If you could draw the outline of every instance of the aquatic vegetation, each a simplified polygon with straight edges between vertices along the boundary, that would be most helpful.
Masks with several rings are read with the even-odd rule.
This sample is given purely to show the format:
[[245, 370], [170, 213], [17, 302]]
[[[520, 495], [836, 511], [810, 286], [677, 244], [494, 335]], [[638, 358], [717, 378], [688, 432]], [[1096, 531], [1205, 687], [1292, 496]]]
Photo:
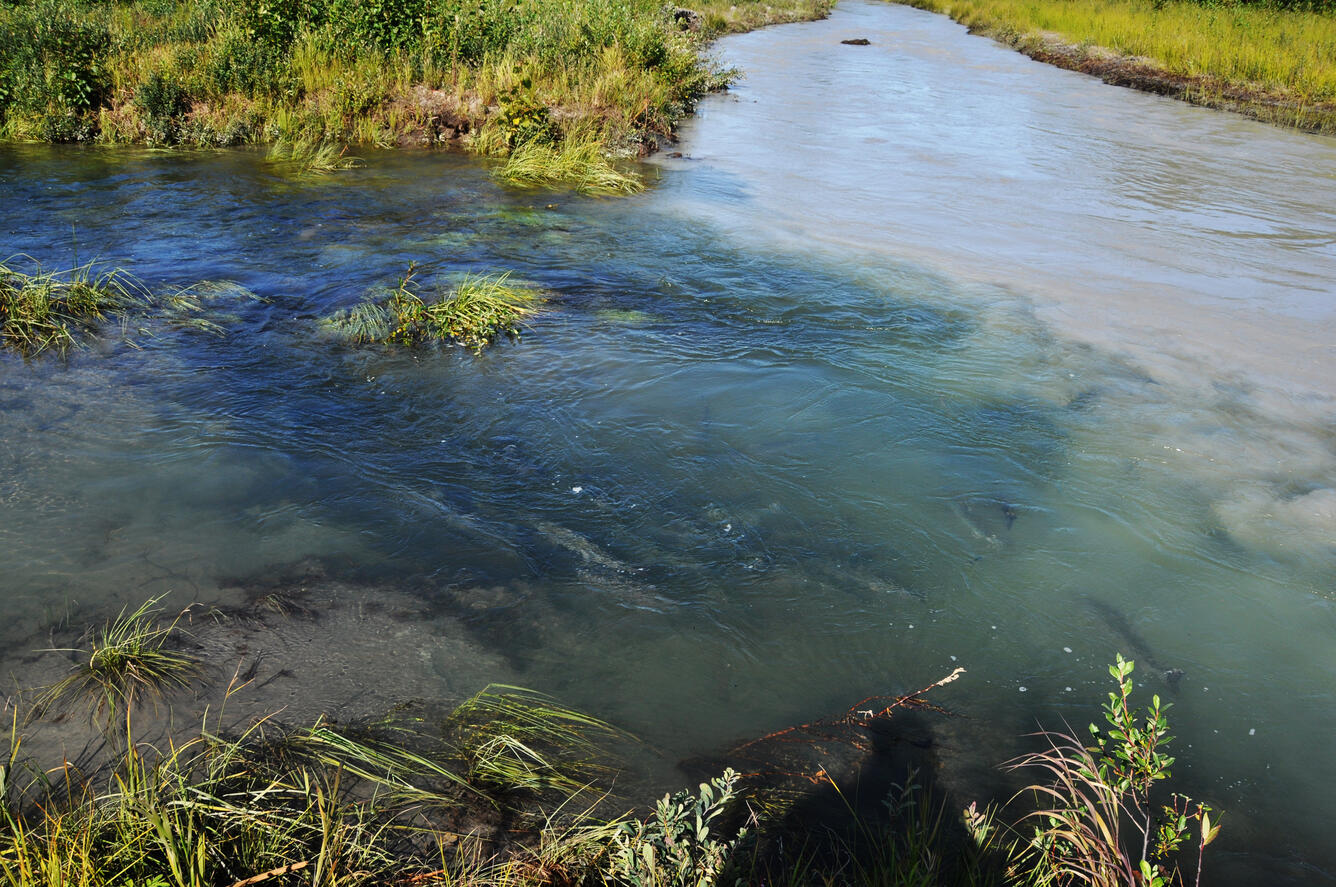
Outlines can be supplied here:
[[[616, 825], [594, 815], [591, 807], [559, 824], [559, 810], [592, 784], [576, 780], [599, 774], [602, 798], [615, 773], [597, 742], [626, 736], [608, 725], [517, 687], [488, 687], [445, 718], [436, 732], [421, 715], [398, 712], [376, 722], [341, 726], [324, 719], [307, 728], [285, 728], [267, 717], [230, 736], [206, 722], [198, 734], [156, 749], [135, 737], [135, 721], [127, 709], [125, 743], [106, 747], [113, 754], [87, 776], [66, 763], [55, 780], [23, 757], [22, 720], [15, 713], [8, 755], [0, 769], [0, 871], [9, 884], [122, 885], [126, 883], [189, 885], [253, 883], [283, 874], [303, 872], [316, 884], [411, 882], [485, 884], [526, 870], [529, 884], [558, 864], [594, 866], [605, 838]], [[97, 651], [118, 650], [142, 661], [172, 629], [150, 625], [151, 601], [131, 614], [122, 614], [98, 637]], [[542, 838], [538, 852], [517, 848], [499, 860], [487, 836], [496, 822], [529, 824]], [[507, 757], [482, 747], [501, 735], [522, 742], [527, 752], [521, 765], [478, 769], [480, 760]], [[235, 677], [226, 692], [227, 698], [244, 691], [246, 683]], [[39, 702], [35, 718], [50, 710]], [[543, 798], [557, 804], [545, 813]]]
[[297, 138], [293, 140], [281, 139], [270, 148], [267, 157], [269, 161], [293, 164], [303, 172], [326, 173], [357, 168], [365, 165], [361, 158], [347, 154], [347, 146], [339, 146], [329, 143]]
[[120, 711], [127, 712], [144, 699], [160, 700], [173, 690], [185, 688], [200, 669], [199, 660], [187, 653], [168, 646], [180, 617], [164, 625], [159, 622], [158, 599], [150, 599], [132, 612], [123, 611], [93, 636], [89, 649], [76, 651], [80, 659], [68, 675], [41, 692], [33, 710], [39, 716], [56, 705], [85, 703], [110, 721]]
[[[13, 257], [0, 263], [0, 341], [27, 355], [36, 355], [48, 350], [63, 353], [78, 345], [105, 321], [146, 303], [146, 293], [142, 285], [121, 269], [102, 270], [98, 263], [92, 262], [64, 271], [48, 271], [29, 257]], [[30, 270], [24, 271], [15, 266], [23, 261]]]
[[512, 150], [505, 162], [493, 172], [501, 181], [520, 186], [549, 186], [567, 183], [580, 193], [606, 195], [637, 193], [645, 187], [639, 176], [618, 170], [607, 158], [602, 143], [595, 138], [581, 141], [566, 140], [555, 146], [536, 141], [527, 142]]
[[355, 344], [391, 344], [416, 345], [432, 342], [454, 342], [479, 351], [503, 337], [519, 340], [521, 321], [537, 311], [542, 299], [534, 290], [510, 284], [510, 275], [466, 275], [453, 286], [440, 288], [432, 301], [425, 300], [417, 293], [416, 266], [412, 266], [386, 298], [370, 300], [323, 320], [321, 326], [336, 337]]
[[456, 708], [446, 723], [446, 731], [464, 761], [468, 780], [473, 784], [508, 791], [519, 789], [535, 792], [553, 789], [572, 796], [610, 776], [608, 750], [616, 744], [632, 741], [629, 735], [600, 720], [560, 705], [547, 696], [522, 688], [492, 684]]
[[[1168, 91], [1195, 103], [1238, 110], [1263, 120], [1318, 131], [1336, 131], [1336, 57], [1327, 49], [1336, 44], [1336, 19], [1329, 4], [1251, 3], [1223, 4], [1178, 0], [1045, 0], [1037, 3], [1007, 0], [905, 0], [911, 5], [949, 15], [974, 30], [990, 34], [1040, 59], [1099, 74], [1111, 53], [1131, 59], [1146, 70], [1129, 70], [1120, 75], [1117, 67], [1108, 68], [1111, 81], [1136, 85], [1139, 76], [1158, 91]], [[1165, 82], [1155, 88], [1152, 68], [1187, 82]], [[1055, 47], [1050, 36], [1057, 35], [1067, 46]]]
[[252, 292], [236, 284], [224, 281], [203, 281], [190, 286], [177, 288], [157, 300], [160, 315], [170, 326], [221, 336], [227, 332], [224, 323], [237, 320], [236, 313], [226, 309], [224, 303], [257, 302], [262, 300]]
[[[795, 813], [806, 800], [757, 773], [742, 775], [729, 768], [692, 790], [666, 794], [641, 816], [602, 814], [617, 773], [615, 747], [635, 740], [614, 726], [523, 688], [491, 684], [437, 720], [403, 705], [379, 720], [344, 725], [324, 718], [295, 730], [265, 717], [228, 736], [221, 722], [159, 749], [137, 740], [127, 707], [126, 741], [87, 775], [68, 764], [45, 772], [23, 757], [22, 721], [15, 707], [8, 752], [0, 768], [0, 870], [9, 884], [162, 885], [248, 884], [295, 873], [315, 884], [398, 883], [472, 885], [604, 884], [613, 887], [696, 887], [723, 883], [948, 885], [1181, 885], [1182, 873], [1165, 862], [1185, 842], [1191, 823], [1199, 824], [1198, 857], [1219, 831], [1207, 808], [1174, 794], [1157, 821], [1150, 815], [1150, 789], [1168, 776], [1167, 727], [1158, 702], [1139, 717], [1129, 706], [1131, 664], [1120, 659], [1111, 670], [1119, 685], [1104, 708], [1108, 728], [1092, 729], [1093, 745], [1047, 733], [1050, 749], [1020, 758], [1012, 767], [1038, 768], [1052, 778], [1024, 792], [1044, 800], [1012, 826], [999, 825], [999, 811], [971, 806], [955, 828], [914, 767], [882, 797], [851, 798], [862, 768], [856, 760], [844, 785], [826, 769], [838, 760], [816, 747], [818, 769], [784, 773], [845, 805], [837, 823], [819, 806]], [[878, 735], [898, 710], [932, 708], [922, 694], [958, 678], [959, 670], [913, 693], [859, 702], [842, 718], [789, 728], [738, 748], [746, 750], [772, 739], [788, 748], [843, 741], [835, 734]], [[94, 647], [138, 659], [159, 650], [176, 623], [159, 627], [151, 601], [104, 628]], [[246, 682], [234, 676], [225, 697], [245, 691]], [[133, 679], [144, 688], [163, 685], [140, 675]], [[123, 688], [108, 698], [129, 700]]]

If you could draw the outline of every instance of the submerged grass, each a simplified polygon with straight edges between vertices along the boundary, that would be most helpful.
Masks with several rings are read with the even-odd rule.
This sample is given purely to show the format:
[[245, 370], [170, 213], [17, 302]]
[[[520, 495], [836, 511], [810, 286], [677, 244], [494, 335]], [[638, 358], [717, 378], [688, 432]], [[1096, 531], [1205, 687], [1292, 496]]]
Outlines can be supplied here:
[[105, 321], [147, 303], [147, 294], [142, 285], [121, 269], [102, 269], [99, 263], [92, 262], [62, 271], [49, 271], [28, 256], [17, 256], [0, 262], [0, 341], [30, 357], [49, 350], [63, 353], [79, 345]]
[[365, 165], [361, 158], [349, 155], [347, 147], [299, 138], [294, 140], [280, 139], [272, 145], [267, 155], [267, 159], [273, 162], [291, 164], [303, 172], [326, 173], [357, 168]]
[[1242, 111], [1260, 119], [1317, 131], [1336, 132], [1336, 9], [1315, 4], [1220, 2], [1202, 3], [1191, 0], [903, 0], [913, 6], [944, 13], [973, 29], [994, 36], [1039, 59], [1099, 74], [1109, 80], [1174, 95], [1196, 103]]
[[112, 322], [119, 322], [123, 341], [135, 348], [137, 335], [157, 336], [159, 320], [171, 327], [225, 336], [226, 324], [240, 321], [239, 304], [261, 300], [242, 286], [222, 281], [206, 281], [157, 293], [121, 268], [105, 268], [100, 262], [90, 262], [65, 271], [48, 271], [35, 259], [19, 255], [0, 263], [0, 344], [31, 358], [51, 352], [63, 356], [96, 340]]
[[338, 312], [322, 321], [322, 327], [337, 338], [356, 344], [390, 344], [417, 345], [434, 342], [454, 342], [479, 351], [502, 338], [519, 340], [521, 322], [537, 311], [542, 301], [537, 292], [511, 283], [509, 272], [498, 275], [466, 275], [452, 286], [441, 286], [432, 300], [422, 299], [416, 279], [417, 266], [411, 266], [388, 296], [368, 300], [348, 310]]
[[80, 654], [80, 660], [66, 677], [47, 688], [38, 696], [34, 710], [38, 716], [55, 706], [70, 704], [89, 704], [98, 714], [112, 716], [119, 710], [129, 710], [145, 698], [157, 701], [173, 690], [185, 688], [201, 669], [198, 659], [183, 651], [167, 646], [180, 618], [166, 625], [160, 624], [157, 599], [150, 599], [132, 612], [123, 611], [94, 635], [89, 649], [60, 651]]

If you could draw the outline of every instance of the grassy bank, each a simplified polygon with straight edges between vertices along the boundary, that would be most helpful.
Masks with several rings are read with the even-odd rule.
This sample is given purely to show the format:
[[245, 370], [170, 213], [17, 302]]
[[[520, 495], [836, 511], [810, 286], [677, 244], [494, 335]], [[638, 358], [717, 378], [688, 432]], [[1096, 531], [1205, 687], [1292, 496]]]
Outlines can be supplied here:
[[1206, 106], [1237, 111], [1264, 121], [1320, 132], [1336, 133], [1336, 7], [1324, 0], [1308, 3], [1194, 2], [1190, 0], [906, 0], [913, 6], [947, 14], [976, 31], [997, 38], [1040, 60], [1097, 75], [1110, 82], [1169, 95]]
[[381, 2], [270, 0], [39, 0], [29, 3], [0, 3], [0, 139], [221, 146], [254, 143], [297, 145], [391, 145], [455, 143], [479, 153], [502, 156], [524, 145], [556, 147], [572, 139], [603, 154], [629, 155], [649, 150], [673, 128], [699, 97], [729, 78], [704, 52], [709, 40], [722, 33], [774, 22], [817, 18], [826, 12], [828, 0], [711, 0], [680, 8], [653, 0], [390, 0]]
[[[1092, 727], [1086, 743], [1064, 734], [1042, 734], [1045, 747], [1008, 765], [1038, 778], [1008, 811], [953, 806], [931, 792], [931, 760], [909, 760], [925, 746], [901, 735], [901, 720], [935, 708], [924, 695], [961, 677], [963, 668], [908, 695], [863, 699], [843, 715], [787, 728], [739, 745], [708, 765], [712, 778], [646, 806], [614, 795], [622, 753], [640, 746], [618, 728], [524, 689], [492, 685], [450, 709], [409, 702], [374, 720], [284, 725], [271, 718], [227, 717], [229, 703], [247, 693], [250, 680], [236, 669], [217, 707], [198, 716], [194, 730], [177, 728], [162, 713], [218, 668], [199, 659], [180, 618], [164, 620], [151, 601], [89, 633], [77, 649], [49, 651], [68, 656], [68, 670], [27, 704], [10, 695], [8, 754], [0, 753], [0, 881], [16, 887], [206, 887], [248, 887], [253, 884], [688, 887], [747, 884], [788, 885], [1174, 885], [1200, 870], [1203, 851], [1218, 830], [1207, 808], [1167, 791], [1169, 730], [1159, 698], [1141, 713], [1130, 704], [1132, 664], [1118, 660], [1101, 728]], [[27, 754], [26, 734], [47, 727], [75, 737], [88, 714], [100, 739], [53, 766], [43, 766]], [[208, 619], [244, 623], [256, 613], [212, 611]]]

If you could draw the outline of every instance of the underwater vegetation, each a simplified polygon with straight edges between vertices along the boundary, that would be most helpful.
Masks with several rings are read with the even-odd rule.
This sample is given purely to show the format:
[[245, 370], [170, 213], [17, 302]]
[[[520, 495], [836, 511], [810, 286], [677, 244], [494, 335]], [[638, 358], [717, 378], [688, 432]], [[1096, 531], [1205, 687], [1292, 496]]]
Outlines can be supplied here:
[[535, 290], [511, 283], [509, 273], [494, 275], [466, 275], [452, 285], [442, 283], [428, 299], [420, 296], [414, 264], [386, 296], [367, 300], [350, 309], [336, 313], [321, 322], [322, 327], [334, 337], [355, 344], [387, 344], [412, 345], [453, 342], [479, 351], [503, 338], [519, 340], [522, 321], [538, 311], [543, 299]]

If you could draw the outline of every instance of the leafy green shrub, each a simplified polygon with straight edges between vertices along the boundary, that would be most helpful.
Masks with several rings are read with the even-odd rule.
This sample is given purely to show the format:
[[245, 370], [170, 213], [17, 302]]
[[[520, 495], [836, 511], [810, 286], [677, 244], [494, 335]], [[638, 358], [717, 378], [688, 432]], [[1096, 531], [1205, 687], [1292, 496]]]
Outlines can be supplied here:
[[347, 47], [374, 47], [384, 50], [409, 47], [417, 44], [421, 31], [420, 20], [429, 12], [422, 0], [329, 0], [325, 12], [325, 20]]
[[170, 144], [178, 140], [179, 133], [179, 118], [189, 110], [190, 104], [187, 94], [178, 82], [159, 72], [155, 72], [136, 90], [134, 102], [144, 115], [150, 142]]
[[[71, 114], [79, 114], [101, 105], [111, 84], [105, 61], [112, 40], [109, 30], [99, 17], [86, 12], [67, 0], [40, 0], [34, 4], [15, 7], [0, 14], [0, 114], [14, 108], [37, 113], [54, 112], [58, 118]], [[56, 127], [57, 134], [71, 135], [75, 127]]]
[[286, 58], [286, 49], [265, 41], [252, 39], [243, 28], [234, 27], [220, 33], [216, 38], [194, 79], [193, 90], [205, 96], [221, 97], [231, 93], [238, 93], [249, 98], [264, 96], [276, 97], [287, 94], [296, 94], [296, 86]]
[[647, 821], [623, 822], [613, 836], [609, 852], [607, 877], [612, 883], [629, 887], [710, 887], [718, 883], [734, 848], [746, 835], [745, 827], [728, 839], [716, 828], [716, 821], [736, 800], [738, 774], [730, 768], [708, 783], [702, 783], [697, 794], [684, 791], [662, 798], [657, 804], [653, 818]]
[[[1134, 663], [1119, 656], [1109, 670], [1118, 685], [1104, 706], [1105, 727], [1090, 725], [1092, 745], [1086, 746], [1070, 734], [1041, 732], [1049, 747], [1010, 762], [1009, 769], [1038, 769], [1048, 779], [1025, 790], [1038, 800], [1038, 809], [1025, 815], [1015, 828], [1019, 838], [1008, 846], [1012, 869], [1024, 872], [1036, 883], [1079, 884], [1094, 887], [1164, 887], [1185, 883], [1174, 856], [1190, 837], [1192, 823], [1197, 823], [1197, 880], [1205, 847], [1215, 839], [1220, 827], [1212, 824], [1210, 807], [1179, 794], [1157, 795], [1156, 786], [1169, 778], [1174, 759], [1162, 750], [1171, 740], [1164, 711], [1169, 707], [1156, 696], [1140, 716], [1130, 703]], [[973, 809], [966, 810], [966, 826], [981, 844], [994, 842], [997, 837], [990, 817]], [[1019, 827], [1028, 823], [1028, 835]]]
[[526, 76], [517, 86], [500, 98], [498, 123], [504, 134], [507, 145], [512, 148], [528, 144], [538, 144], [549, 145], [555, 142], [558, 134], [548, 108], [537, 100], [532, 93], [532, 81]]
[[237, 18], [246, 35], [250, 39], [272, 47], [285, 48], [292, 42], [304, 20], [302, 0], [242, 0], [238, 4]]

